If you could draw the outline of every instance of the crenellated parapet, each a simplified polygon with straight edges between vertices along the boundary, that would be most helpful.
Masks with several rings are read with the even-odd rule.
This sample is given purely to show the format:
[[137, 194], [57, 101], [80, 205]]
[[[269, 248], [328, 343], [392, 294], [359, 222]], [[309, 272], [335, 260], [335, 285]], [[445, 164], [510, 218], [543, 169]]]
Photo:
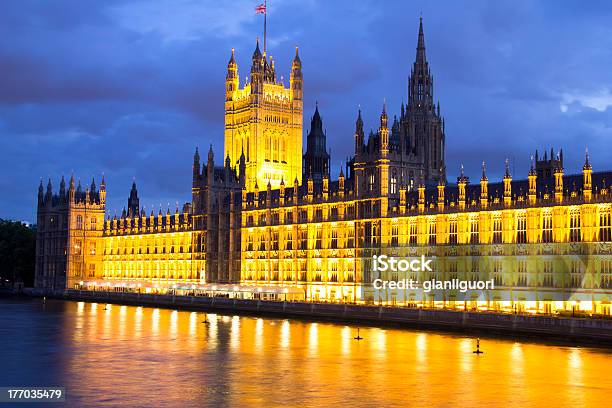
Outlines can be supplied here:
[[131, 235], [153, 233], [162, 233], [184, 231], [189, 231], [193, 229], [192, 219], [189, 205], [185, 205], [181, 213], [176, 207], [175, 213], [171, 214], [169, 208], [164, 215], [160, 209], [156, 216], [152, 210], [148, 216], [143, 208], [134, 214], [127, 214], [123, 212], [120, 217], [114, 216], [105, 220], [104, 227], [104, 236], [111, 236]]
[[[336, 207], [352, 205], [357, 209], [350, 214], [357, 219], [367, 214], [371, 217], [393, 217], [407, 215], [491, 211], [574, 205], [603, 202], [608, 204], [612, 198], [612, 191], [608, 182], [612, 179], [612, 172], [593, 172], [588, 157], [582, 174], [564, 175], [562, 169], [557, 169], [556, 178], [539, 180], [533, 166], [529, 171], [527, 179], [512, 180], [507, 162], [503, 179], [490, 183], [483, 163], [483, 171], [478, 185], [471, 185], [462, 168], [456, 184], [447, 184], [441, 179], [436, 186], [421, 184], [415, 189], [408, 191], [405, 186], [399, 188], [399, 198], [386, 200], [381, 197], [363, 197], [354, 193], [352, 180], [345, 180], [343, 173], [335, 180], [330, 180], [327, 176], [317, 183], [309, 177], [302, 185], [294, 183], [294, 188], [285, 188], [284, 181], [279, 189], [271, 189], [269, 185], [261, 191], [256, 187], [253, 192], [242, 192], [242, 211], [246, 214], [263, 210], [290, 210], [301, 207], [326, 205], [329, 215]], [[358, 211], [366, 207], [377, 208], [378, 211]], [[382, 211], [384, 205], [388, 211]]]

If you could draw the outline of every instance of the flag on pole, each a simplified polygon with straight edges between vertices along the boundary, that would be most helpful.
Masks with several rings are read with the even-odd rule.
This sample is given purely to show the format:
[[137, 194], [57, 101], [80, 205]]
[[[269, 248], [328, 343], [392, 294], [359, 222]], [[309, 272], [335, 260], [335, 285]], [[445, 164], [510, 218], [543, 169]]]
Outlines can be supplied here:
[[255, 8], [256, 14], [266, 14], [266, 5], [262, 3]]

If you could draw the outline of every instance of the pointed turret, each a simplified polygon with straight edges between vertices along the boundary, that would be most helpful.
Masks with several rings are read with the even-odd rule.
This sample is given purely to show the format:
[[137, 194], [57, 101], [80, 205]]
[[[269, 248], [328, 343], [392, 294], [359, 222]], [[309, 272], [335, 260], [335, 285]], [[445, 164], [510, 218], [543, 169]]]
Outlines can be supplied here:
[[66, 191], [66, 185], [65, 180], [63, 175], [62, 175], [60, 183], [60, 190], [59, 195], [60, 193], [60, 198], [65, 199]]
[[425, 198], [425, 186], [421, 180], [417, 188], [418, 192], [418, 212], [422, 214], [425, 210], [425, 203], [426, 205]]
[[75, 188], [75, 183], [74, 176], [72, 173], [69, 184], [68, 199], [70, 203], [73, 203], [75, 199], [75, 193], [76, 195]]
[[355, 135], [354, 133], [355, 141], [355, 155], [356, 157], [360, 155], [363, 149], [364, 143], [364, 137], [363, 122], [361, 114], [361, 108], [358, 111], [358, 116], [356, 122]]
[[533, 205], [536, 203], [537, 195], [537, 172], [535, 168], [535, 161], [537, 161], [537, 150], [536, 153], [536, 157], [534, 161], [534, 156], [531, 156], [531, 164], [530, 169], [528, 175], [528, 199], [530, 204]]
[[53, 205], [52, 204], [52, 188], [51, 179], [49, 178], [48, 180], [46, 192], [45, 197], [45, 204], [49, 206]]
[[437, 199], [438, 211], [442, 212], [443, 210], [444, 212], [445, 202], [445, 184], [444, 180], [440, 179], [438, 183], [437, 190], [438, 194]]
[[225, 182], [228, 183], [231, 181], [231, 162], [229, 154], [229, 152], [226, 156], [224, 168], [224, 174]]
[[100, 186], [100, 190], [99, 194], [100, 198], [100, 203], [101, 205], [105, 205], [106, 199], [106, 188], [105, 177], [103, 173]]
[[[262, 54], [259, 47], [259, 37], [257, 37], [256, 40], [256, 46], [254, 51], [252, 57], [253, 66], [258, 66], [261, 64], [262, 60]], [[233, 51], [232, 53], [232, 58], [233, 56]]]
[[292, 63], [292, 68], [290, 76], [290, 86], [292, 93], [292, 100], [297, 100], [301, 101], [303, 93], [303, 83], [302, 64], [300, 59], [297, 46], [296, 48], [295, 56]]
[[246, 183], [246, 160], [244, 152], [244, 148], [243, 146], [239, 160], [239, 171], [238, 169], [239, 175], [239, 180], [241, 187], [245, 188], [244, 187]]
[[384, 158], [388, 154], [389, 148], [389, 136], [388, 121], [388, 117], [386, 111], [386, 101], [383, 101], [383, 107], [382, 112], [380, 116], [379, 141], [380, 145], [379, 146], [381, 154]]
[[80, 202], [82, 199], [82, 190], [80, 178], [78, 181], [76, 190], [75, 195], [75, 200]]
[[345, 178], [343, 170], [343, 165], [340, 166], [340, 171], [338, 179], [338, 193], [340, 197], [344, 197], [345, 191]]
[[292, 62], [292, 70], [301, 70], [302, 67], [301, 62], [299, 55], [299, 51], [297, 45], [295, 48], [295, 54], [294, 58]]
[[[233, 98], [233, 94], [239, 87], [239, 80], [238, 67], [235, 58], [234, 48], [231, 48], [231, 56], [228, 64], [226, 78], [226, 100], [230, 100]], [[255, 61], [255, 54], [254, 59]]]
[[198, 148], [196, 145], [193, 162], [193, 180], [194, 184], [198, 179], [200, 174], [200, 157]]
[[254, 94], [260, 94], [263, 92], [264, 70], [265, 61], [263, 57], [259, 48], [259, 39], [257, 39], [256, 47], [252, 57], [251, 76], [250, 75], [251, 93]]
[[136, 184], [134, 179], [131, 189], [127, 204], [128, 212], [129, 215], [133, 215], [137, 213], [140, 207], [137, 189]]
[[555, 166], [554, 172], [555, 184], [555, 201], [560, 204], [563, 200], [564, 189], [563, 186], [563, 180], [564, 170], [559, 160], [558, 160]]
[[44, 202], [44, 191], [42, 177], [40, 180], [38, 191], [38, 206], [42, 206]]
[[383, 104], [382, 111], [380, 117], [380, 124], [381, 128], [384, 127], [388, 127], [388, 116], [386, 110], [386, 100], [383, 100]]
[[461, 163], [460, 174], [457, 178], [458, 192], [458, 202], [460, 210], [465, 209], [466, 201], [466, 188], [468, 180], [464, 173], [464, 167]]
[[317, 103], [315, 107], [315, 111], [311, 121], [311, 128], [307, 136], [307, 144], [306, 151], [303, 157], [304, 169], [304, 179], [307, 175], [305, 171], [307, 169], [312, 173], [307, 176], [312, 176], [316, 183], [321, 181], [323, 177], [327, 172], [327, 165], [330, 159], [326, 146], [326, 136], [324, 132], [321, 116], [320, 116]]
[[210, 144], [207, 160], [207, 183], [212, 184], [214, 180], [213, 181], [214, 175], [214, 155], [213, 151], [212, 144]]
[[511, 184], [512, 178], [510, 172], [509, 165], [509, 161], [510, 160], [506, 159], [505, 164], [505, 173], [503, 178], [504, 190], [504, 205], [508, 207], [509, 206], [511, 205], [511, 199], [512, 195], [511, 188]]
[[89, 197], [88, 197], [90, 202], [95, 203], [98, 201], [97, 187], [95, 182], [95, 178], [93, 177], [92, 176], [92, 181], [90, 185], [89, 192]]
[[480, 203], [482, 208], [487, 208], [488, 204], [488, 179], [486, 175], [486, 164], [483, 160], [482, 165], [482, 174], [480, 182], [481, 189], [480, 196]]
[[592, 197], [592, 169], [591, 165], [589, 161], [589, 157], [588, 148], [585, 151], [585, 162], [583, 166], [583, 196], [586, 201], [590, 201]]

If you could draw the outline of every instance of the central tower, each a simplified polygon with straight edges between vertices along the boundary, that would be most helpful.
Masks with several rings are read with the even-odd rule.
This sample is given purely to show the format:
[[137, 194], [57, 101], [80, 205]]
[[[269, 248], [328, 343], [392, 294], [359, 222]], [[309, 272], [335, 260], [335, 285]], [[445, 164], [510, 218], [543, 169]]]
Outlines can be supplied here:
[[286, 88], [282, 80], [277, 80], [273, 58], [261, 53], [258, 40], [253, 54], [249, 81], [240, 89], [238, 70], [233, 49], [228, 65], [226, 80], [225, 121], [225, 137], [224, 156], [230, 160], [230, 166], [238, 169], [242, 154], [245, 161], [245, 186], [248, 191], [253, 191], [257, 183], [259, 188], [264, 188], [270, 183], [273, 188], [279, 188], [282, 179], [285, 183], [293, 183], [296, 178], [301, 185], [302, 175], [302, 143], [303, 85], [302, 68], [297, 49], [292, 63], [289, 88]]

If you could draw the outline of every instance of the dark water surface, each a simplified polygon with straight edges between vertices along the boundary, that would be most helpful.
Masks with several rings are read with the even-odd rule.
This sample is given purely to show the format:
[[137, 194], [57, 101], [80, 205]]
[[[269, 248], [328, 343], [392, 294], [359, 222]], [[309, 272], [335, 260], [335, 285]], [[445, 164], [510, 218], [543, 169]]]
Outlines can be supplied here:
[[485, 353], [479, 356], [473, 354], [475, 340], [464, 335], [394, 329], [362, 328], [360, 333], [364, 340], [355, 342], [356, 328], [333, 323], [315, 323], [281, 319], [229, 316], [148, 308], [49, 300], [13, 300], [0, 298], [0, 386], [61, 386], [67, 389], [67, 402], [56, 406], [77, 407], [102, 406], [157, 407], [246, 406], [414, 406], [608, 406], [612, 399], [612, 353], [604, 349], [550, 345], [501, 339], [483, 339], [480, 344]]

